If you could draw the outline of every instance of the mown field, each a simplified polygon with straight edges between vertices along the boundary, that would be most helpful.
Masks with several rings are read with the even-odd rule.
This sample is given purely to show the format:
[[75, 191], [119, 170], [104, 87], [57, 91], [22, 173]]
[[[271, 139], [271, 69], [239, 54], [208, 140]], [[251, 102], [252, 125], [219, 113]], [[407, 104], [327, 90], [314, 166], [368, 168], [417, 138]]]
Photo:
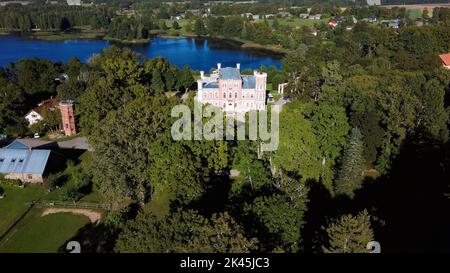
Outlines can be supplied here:
[[56, 253], [70, 239], [76, 234], [78, 230], [89, 223], [88, 217], [67, 213], [59, 213], [43, 216], [41, 216], [44, 209], [40, 208], [33, 208], [0, 242], [0, 253]]
[[1, 186], [5, 191], [5, 197], [0, 200], [0, 236], [4, 234], [11, 225], [23, 214], [27, 211], [28, 207], [26, 203], [32, 200], [37, 200], [45, 195], [45, 191], [42, 187], [34, 186], [27, 187], [22, 189], [17, 186], [3, 185]]

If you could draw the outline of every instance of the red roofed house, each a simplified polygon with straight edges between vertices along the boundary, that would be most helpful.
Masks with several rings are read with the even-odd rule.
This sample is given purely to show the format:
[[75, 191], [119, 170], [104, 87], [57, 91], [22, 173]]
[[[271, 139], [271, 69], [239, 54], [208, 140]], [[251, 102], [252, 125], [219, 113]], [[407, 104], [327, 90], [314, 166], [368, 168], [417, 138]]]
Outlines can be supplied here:
[[38, 122], [38, 121], [43, 120], [42, 113], [43, 110], [46, 109], [53, 111], [58, 107], [58, 103], [56, 99], [52, 98], [50, 98], [39, 103], [38, 106], [31, 110], [25, 115], [25, 119], [28, 121], [29, 125], [31, 125]]
[[333, 20], [329, 22], [328, 25], [330, 27], [333, 29], [337, 27], [338, 23], [337, 21]]
[[450, 53], [445, 54], [439, 55], [439, 56], [443, 63], [443, 67], [446, 69], [450, 69]]

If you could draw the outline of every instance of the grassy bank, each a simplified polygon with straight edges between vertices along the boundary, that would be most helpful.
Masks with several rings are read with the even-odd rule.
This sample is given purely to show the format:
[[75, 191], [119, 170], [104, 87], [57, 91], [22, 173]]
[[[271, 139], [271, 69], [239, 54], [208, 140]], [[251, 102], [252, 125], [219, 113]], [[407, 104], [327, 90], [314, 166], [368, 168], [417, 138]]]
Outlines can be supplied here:
[[119, 43], [127, 45], [127, 44], [131, 45], [136, 44], [145, 44], [149, 43], [151, 39], [150, 38], [146, 39], [139, 39], [127, 40], [123, 40], [115, 38], [108, 36], [104, 36], [104, 38], [102, 39], [107, 40], [113, 42]]
[[96, 32], [95, 31], [83, 32], [66, 33], [60, 32], [54, 31], [56, 32], [50, 31], [44, 31], [42, 32], [36, 32], [30, 35], [32, 37], [38, 39], [50, 41], [66, 40], [87, 39], [99, 39], [103, 38], [104, 34], [104, 33], [100, 31]]
[[20, 31], [16, 30], [0, 29], [0, 35], [17, 34], [21, 34], [22, 36], [44, 40], [52, 41], [57, 40], [63, 40], [86, 39], [101, 39], [104, 35], [104, 31], [100, 30], [94, 30], [87, 27], [75, 27], [72, 31], [64, 32], [57, 30], [34, 31], [29, 33], [21, 33]]

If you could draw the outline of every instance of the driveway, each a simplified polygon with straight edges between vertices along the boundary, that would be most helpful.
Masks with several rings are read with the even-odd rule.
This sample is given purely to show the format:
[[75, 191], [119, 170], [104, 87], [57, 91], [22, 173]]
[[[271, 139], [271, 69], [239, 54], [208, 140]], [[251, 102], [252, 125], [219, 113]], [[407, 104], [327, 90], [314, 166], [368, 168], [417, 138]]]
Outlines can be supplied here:
[[88, 144], [87, 139], [86, 137], [78, 137], [70, 140], [58, 142], [58, 146], [61, 148], [66, 149], [76, 149], [92, 151], [93, 150], [91, 146]]

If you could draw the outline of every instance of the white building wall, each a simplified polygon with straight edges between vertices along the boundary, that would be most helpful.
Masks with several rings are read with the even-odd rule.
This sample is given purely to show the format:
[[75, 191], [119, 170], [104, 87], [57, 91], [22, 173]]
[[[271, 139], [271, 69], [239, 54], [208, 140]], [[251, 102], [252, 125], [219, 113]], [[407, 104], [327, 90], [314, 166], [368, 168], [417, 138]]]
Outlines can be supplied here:
[[33, 110], [32, 109], [25, 117], [29, 124], [30, 125], [34, 124], [43, 119], [43, 117], [38, 113]]

